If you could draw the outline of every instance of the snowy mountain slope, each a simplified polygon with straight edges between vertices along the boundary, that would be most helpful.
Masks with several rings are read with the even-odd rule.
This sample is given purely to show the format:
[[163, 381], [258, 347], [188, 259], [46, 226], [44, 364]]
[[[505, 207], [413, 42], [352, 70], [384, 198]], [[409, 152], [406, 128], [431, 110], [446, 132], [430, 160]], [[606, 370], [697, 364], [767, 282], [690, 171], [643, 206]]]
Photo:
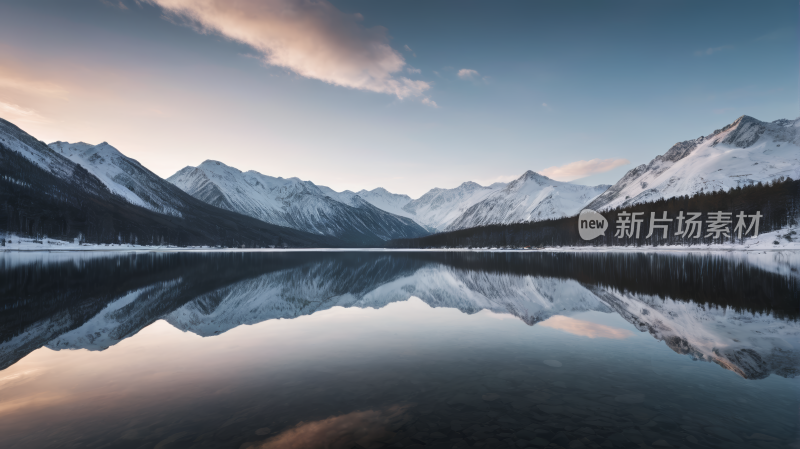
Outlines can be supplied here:
[[434, 188], [418, 199], [409, 202], [403, 208], [414, 220], [432, 230], [441, 231], [445, 229], [468, 209], [475, 204], [483, 200], [493, 193], [506, 186], [502, 183], [496, 183], [486, 187], [473, 182], [465, 182], [456, 188], [448, 189]]
[[106, 142], [96, 145], [87, 144], [82, 142], [72, 143], [58, 141], [47, 145], [54, 151], [81, 165], [103, 182], [113, 193], [121, 196], [131, 203], [160, 213], [181, 217], [179, 209], [186, 205], [175, 195], [174, 188], [159, 177], [144, 167], [137, 161], [127, 157]]
[[325, 186], [317, 186], [322, 193], [332, 199], [342, 203], [348, 205], [352, 206], [355, 202], [355, 197], [359, 195], [351, 191], [347, 190], [341, 192], [337, 192], [330, 188]]
[[[315, 247], [343, 246], [347, 243], [337, 239], [264, 223], [256, 219], [211, 206], [196, 199], [107, 146], [71, 148], [69, 144], [61, 144], [62, 148], [82, 163], [77, 163], [6, 121], [0, 119], [0, 202], [8, 206], [0, 210], [0, 234], [10, 233], [26, 237], [45, 235], [56, 240], [72, 240], [76, 238], [94, 243], [164, 243], [184, 245], [265, 246], [279, 242], [292, 246]], [[30, 218], [22, 220], [13, 216]]]
[[10, 149], [19, 153], [40, 167], [62, 179], [66, 179], [71, 178], [75, 165], [64, 157], [53, 152], [42, 142], [37, 140], [11, 123], [0, 118], [0, 144], [4, 145]]
[[635, 296], [615, 290], [589, 287], [602, 301], [643, 332], [648, 332], [657, 339], [663, 341], [677, 353], [689, 355], [694, 359], [713, 362], [748, 379], [761, 379], [773, 374], [790, 378], [800, 375], [800, 322], [778, 319], [770, 314], [758, 314], [726, 308], [709, 307], [701, 303], [677, 301], [671, 299], [647, 295]]
[[577, 214], [584, 206], [606, 190], [609, 186], [586, 186], [556, 181], [528, 170], [522, 176], [473, 205], [445, 228], [449, 231], [491, 224], [500, 224], [517, 223], [525, 221], [537, 221]]
[[348, 190], [341, 192], [337, 192], [328, 187], [322, 186], [318, 186], [323, 193], [332, 198], [343, 203], [351, 205], [354, 196], [358, 196], [365, 201], [380, 209], [398, 216], [409, 218], [415, 218], [408, 212], [402, 209], [404, 206], [413, 200], [408, 195], [400, 194], [394, 194], [383, 188], [376, 188], [371, 191], [365, 190], [354, 192]]
[[646, 165], [641, 165], [631, 170], [613, 186], [589, 204], [587, 208], [597, 210], [616, 208], [659, 199], [692, 194], [702, 191], [727, 190], [734, 187], [769, 181], [782, 176], [797, 179], [800, 175], [800, 120], [778, 120], [767, 124], [748, 116], [742, 116], [731, 124], [708, 135], [676, 144], [663, 155], [658, 156]]
[[216, 161], [205, 161], [197, 167], [185, 167], [167, 180], [194, 197], [214, 206], [244, 214], [266, 222], [317, 234], [334, 236], [361, 244], [374, 245], [390, 239], [427, 235], [426, 231], [410, 219], [396, 216], [379, 209], [355, 195], [341, 201], [331, 197], [310, 181], [302, 181], [297, 178], [275, 178], [253, 171], [244, 172]]
[[379, 187], [370, 191], [366, 190], [362, 190], [356, 193], [366, 201], [381, 209], [394, 214], [411, 218], [411, 215], [406, 211], [402, 208], [413, 200], [408, 195], [402, 194], [395, 194], [390, 192], [383, 188]]
[[[0, 150], [6, 149], [19, 154], [31, 163], [39, 167], [55, 177], [66, 182], [74, 185], [85, 192], [98, 196], [106, 197], [110, 191], [97, 179], [87, 175], [86, 171], [78, 169], [77, 164], [60, 154], [53, 152], [45, 143], [38, 140], [13, 124], [0, 118]], [[30, 186], [36, 188], [40, 186]]]

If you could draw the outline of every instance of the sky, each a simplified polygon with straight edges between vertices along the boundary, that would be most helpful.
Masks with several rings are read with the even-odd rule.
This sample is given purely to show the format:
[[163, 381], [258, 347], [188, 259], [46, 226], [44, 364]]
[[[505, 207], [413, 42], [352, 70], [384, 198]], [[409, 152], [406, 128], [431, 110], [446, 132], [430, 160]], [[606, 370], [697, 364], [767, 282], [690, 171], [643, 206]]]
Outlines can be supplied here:
[[417, 198], [432, 188], [453, 188], [468, 180], [484, 184], [513, 180], [529, 169], [556, 179], [590, 185], [612, 184], [629, 170], [667, 151], [674, 143], [706, 135], [746, 114], [765, 121], [799, 117], [798, 0], [761, 2], [709, 1], [509, 1], [221, 0], [4, 0], [0, 10], [0, 115], [44, 142], [107, 142], [164, 178], [209, 159], [272, 176], [297, 177], [340, 191], [383, 188]]

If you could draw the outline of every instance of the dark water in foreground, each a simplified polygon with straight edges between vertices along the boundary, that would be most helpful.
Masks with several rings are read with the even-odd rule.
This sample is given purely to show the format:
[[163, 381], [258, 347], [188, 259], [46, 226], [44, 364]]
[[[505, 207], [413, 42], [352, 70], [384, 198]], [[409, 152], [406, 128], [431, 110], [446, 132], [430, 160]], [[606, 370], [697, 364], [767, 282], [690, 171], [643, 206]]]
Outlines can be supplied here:
[[636, 448], [800, 448], [800, 253], [695, 255], [490, 253], [134, 253], [128, 254], [0, 253], [0, 447], [241, 448], [457, 448], [461, 447]]

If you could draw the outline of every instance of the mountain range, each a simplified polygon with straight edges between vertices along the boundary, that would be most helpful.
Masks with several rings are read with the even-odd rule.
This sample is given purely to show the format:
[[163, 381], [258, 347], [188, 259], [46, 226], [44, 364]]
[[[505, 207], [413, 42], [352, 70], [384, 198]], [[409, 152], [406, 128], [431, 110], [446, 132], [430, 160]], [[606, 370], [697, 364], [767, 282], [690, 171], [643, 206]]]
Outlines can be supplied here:
[[[161, 241], [166, 233], [169, 243], [201, 243], [228, 246], [273, 246], [278, 245], [375, 247], [394, 239], [405, 239], [486, 225], [537, 221], [573, 216], [585, 208], [606, 210], [655, 200], [766, 182], [783, 177], [800, 178], [800, 120], [778, 120], [767, 124], [745, 115], [725, 127], [700, 138], [677, 143], [662, 155], [629, 171], [614, 185], [589, 186], [557, 181], [529, 170], [510, 183], [496, 183], [486, 187], [470, 181], [451, 189], [434, 188], [417, 199], [382, 189], [337, 192], [333, 189], [296, 178], [271, 177], [252, 170], [245, 172], [210, 159], [195, 167], [187, 166], [165, 180], [105, 142], [97, 145], [56, 141], [47, 146], [5, 120], [0, 122], [0, 146], [24, 173], [36, 171], [26, 165], [30, 164], [38, 168], [35, 184], [23, 180], [10, 171], [4, 175], [9, 189], [39, 188], [39, 192], [28, 193], [51, 202], [67, 189], [73, 201], [84, 194], [95, 199], [77, 202], [95, 204], [99, 209], [83, 213], [84, 226], [71, 217], [68, 224], [19, 205], [6, 218], [22, 225], [6, 228], [6, 232], [43, 233], [74, 236], [103, 235], [102, 240]], [[263, 233], [243, 235], [240, 226], [231, 227], [225, 217], [256, 218]], [[202, 221], [203, 238], [186, 219], [199, 211], [218, 219]], [[123, 223], [122, 216], [143, 215], [149, 217], [143, 222]], [[106, 226], [97, 223], [98, 215], [108, 217]], [[71, 185], [54, 187], [53, 182]], [[98, 205], [97, 200], [115, 205]], [[56, 215], [59, 207], [50, 205]]]
[[295, 178], [275, 178], [253, 171], [243, 172], [217, 161], [206, 161], [197, 167], [186, 167], [166, 180], [198, 199], [214, 206], [253, 217], [268, 223], [323, 235], [329, 235], [378, 246], [384, 241], [397, 238], [416, 237], [426, 235], [426, 231], [411, 219], [395, 215], [380, 209], [355, 194], [351, 195], [346, 202], [329, 196], [313, 183]]
[[556, 181], [532, 171], [528, 171], [519, 178], [509, 183], [468, 208], [455, 220], [446, 227], [447, 231], [462, 229], [491, 224], [507, 224], [528, 221], [537, 221], [568, 216], [577, 215], [584, 206], [608, 189], [609, 185], [588, 186]]
[[3, 234], [22, 234], [39, 238], [47, 236], [64, 239], [102, 243], [127, 243], [151, 245], [205, 245], [262, 247], [272, 245], [327, 247], [354, 244], [334, 237], [324, 237], [298, 230], [277, 226], [240, 214], [222, 210], [194, 198], [106, 144], [95, 146], [57, 143], [50, 147], [5, 120], [0, 119], [0, 224]]

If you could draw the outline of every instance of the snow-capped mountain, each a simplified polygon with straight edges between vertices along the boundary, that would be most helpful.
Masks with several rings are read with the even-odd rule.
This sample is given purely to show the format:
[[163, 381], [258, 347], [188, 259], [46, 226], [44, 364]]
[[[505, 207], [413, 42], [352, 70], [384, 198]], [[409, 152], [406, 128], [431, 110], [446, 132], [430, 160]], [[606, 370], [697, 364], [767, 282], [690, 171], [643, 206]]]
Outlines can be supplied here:
[[167, 180], [194, 197], [209, 204], [256, 218], [265, 222], [318, 234], [334, 236], [361, 244], [377, 244], [388, 239], [422, 236], [428, 233], [412, 220], [394, 215], [378, 208], [354, 194], [334, 198], [321, 189], [310, 181], [303, 181], [297, 178], [275, 178], [253, 171], [244, 172], [217, 161], [208, 160], [196, 167], [185, 167]]
[[0, 144], [4, 145], [13, 151], [19, 153], [40, 167], [62, 179], [67, 179], [72, 176], [75, 165], [64, 158], [50, 151], [44, 144], [18, 128], [10, 122], [0, 119]]
[[347, 204], [351, 204], [354, 196], [358, 196], [365, 201], [380, 209], [398, 216], [409, 218], [414, 218], [411, 214], [402, 208], [412, 200], [408, 195], [392, 193], [381, 187], [369, 191], [364, 189], [358, 192], [353, 192], [348, 190], [341, 192], [337, 192], [328, 187], [322, 186], [318, 186], [322, 192], [334, 199]]
[[[262, 247], [281, 243], [290, 246], [316, 247], [347, 246], [346, 242], [335, 238], [272, 225], [243, 215], [211, 206], [194, 198], [105, 143], [98, 146], [57, 142], [51, 148], [11, 123], [0, 118], [0, 202], [9, 206], [0, 211], [0, 233], [37, 234], [60, 240], [78, 239], [95, 243], [128, 243]], [[38, 217], [34, 220], [20, 220], [19, 217]]]
[[395, 194], [390, 192], [383, 188], [379, 187], [370, 191], [364, 190], [357, 192], [357, 194], [366, 201], [381, 209], [396, 215], [410, 217], [410, 214], [403, 209], [403, 207], [413, 200], [406, 194]]
[[454, 189], [433, 189], [418, 199], [409, 202], [403, 208], [415, 221], [435, 231], [447, 231], [498, 223], [513, 223], [531, 220], [540, 220], [577, 214], [582, 207], [606, 190], [608, 186], [587, 186], [555, 181], [528, 170], [519, 178], [509, 183], [495, 183], [487, 187], [482, 186], [474, 182], [466, 182]]
[[121, 196], [131, 203], [160, 213], [177, 216], [181, 216], [179, 209], [186, 205], [175, 195], [175, 191], [164, 180], [148, 170], [137, 161], [124, 155], [106, 142], [94, 146], [83, 142], [71, 143], [58, 141], [47, 145], [54, 151], [81, 165], [103, 182], [111, 192]]
[[[731, 124], [706, 136], [676, 144], [664, 154], [630, 171], [613, 186], [585, 186], [555, 181], [530, 171], [509, 184], [499, 183], [486, 187], [468, 181], [453, 189], [432, 189], [417, 200], [382, 189], [336, 192], [329, 188], [295, 178], [275, 178], [253, 171], [243, 172], [215, 161], [207, 161], [197, 167], [186, 167], [165, 181], [106, 142], [98, 144], [55, 142], [47, 146], [8, 122], [0, 119], [0, 145], [58, 178], [81, 190], [113, 202], [121, 199], [159, 214], [180, 218], [190, 215], [213, 216], [220, 212], [199, 207], [209, 205], [252, 217], [267, 223], [312, 233], [319, 237], [337, 237], [344, 246], [378, 246], [390, 239], [420, 237], [430, 232], [450, 231], [485, 225], [535, 221], [574, 215], [584, 208], [603, 210], [671, 197], [771, 181], [783, 177], [800, 178], [800, 120], [782, 120], [766, 123], [743, 115]], [[12, 173], [3, 175], [17, 185], [25, 184]], [[225, 238], [216, 225], [206, 230]], [[148, 235], [161, 234], [148, 225]], [[55, 192], [64, 192], [62, 187], [53, 187]], [[116, 228], [106, 234], [121, 234]]]
[[800, 175], [800, 120], [778, 120], [768, 123], [743, 115], [731, 124], [708, 135], [676, 144], [663, 155], [658, 156], [646, 165], [641, 165], [631, 170], [614, 185], [588, 205], [588, 209], [599, 210], [630, 206], [639, 203], [678, 196], [695, 194], [701, 191], [718, 191], [761, 182], [767, 182], [782, 176], [797, 179]]
[[429, 191], [418, 199], [408, 202], [403, 208], [414, 220], [432, 230], [441, 231], [448, 227], [451, 223], [459, 218], [470, 207], [486, 198], [493, 193], [505, 187], [505, 183], [496, 183], [486, 187], [480, 185], [474, 182], [465, 182], [458, 187], [451, 189], [435, 188]]
[[107, 194], [107, 190], [99, 180], [92, 178], [87, 178], [77, 168], [77, 164], [73, 162], [64, 156], [54, 152], [42, 142], [36, 139], [11, 123], [0, 118], [0, 145], [5, 148], [21, 155], [31, 163], [41, 168], [55, 177], [70, 183], [75, 182], [82, 191], [92, 194]]
[[46, 146], [6, 121], [0, 119], [0, 142], [10, 149], [19, 153], [40, 167], [62, 179], [68, 180], [72, 178], [77, 163], [101, 181], [110, 192], [120, 196], [130, 203], [161, 213], [176, 216], [182, 216], [178, 209], [186, 205], [174, 195], [175, 189], [162, 179], [145, 168], [135, 160], [127, 157], [106, 142], [96, 145], [82, 143], [55, 142]]
[[556, 181], [532, 171], [527, 171], [522, 176], [490, 194], [464, 211], [461, 215], [446, 227], [448, 231], [492, 224], [500, 224], [517, 223], [525, 221], [536, 221], [573, 215], [579, 213], [583, 207], [607, 189], [608, 185], [594, 186], [586, 186]]

